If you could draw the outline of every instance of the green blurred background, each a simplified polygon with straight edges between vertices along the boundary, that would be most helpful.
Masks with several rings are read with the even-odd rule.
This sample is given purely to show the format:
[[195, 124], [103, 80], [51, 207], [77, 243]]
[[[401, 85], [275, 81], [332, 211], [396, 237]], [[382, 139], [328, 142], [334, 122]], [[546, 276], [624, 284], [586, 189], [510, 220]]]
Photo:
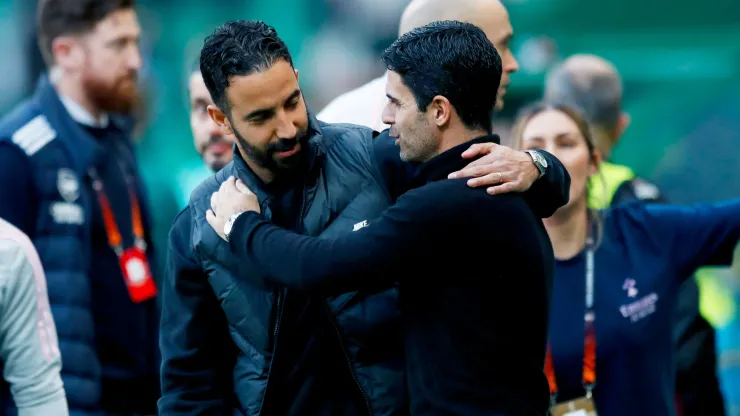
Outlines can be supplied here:
[[[577, 52], [595, 53], [612, 61], [624, 76], [626, 108], [633, 122], [612, 156], [615, 162], [631, 166], [640, 175], [656, 182], [672, 202], [715, 201], [740, 195], [740, 1], [706, 0], [699, 3], [686, 0], [627, 0], [604, 2], [589, 0], [506, 0], [515, 31], [514, 49], [521, 66], [508, 89], [507, 108], [493, 123], [504, 136], [517, 109], [540, 95], [545, 70], [560, 59]], [[142, 46], [146, 64], [142, 76], [148, 100], [138, 139], [138, 154], [155, 218], [154, 231], [160, 256], [165, 252], [164, 240], [174, 215], [182, 207], [195, 184], [208, 175], [191, 143], [186, 97], [186, 78], [206, 34], [228, 19], [260, 19], [274, 25], [293, 53], [309, 107], [316, 113], [332, 98], [383, 73], [378, 53], [395, 39], [399, 17], [408, 0], [213, 0], [140, 0], [137, 5], [145, 35]], [[34, 40], [34, 0], [0, 0], [0, 74], [0, 115], [30, 93], [43, 66]], [[719, 330], [720, 372], [730, 415], [740, 415], [740, 312], [735, 310], [740, 299], [739, 270], [706, 270], [700, 273], [703, 312]]]

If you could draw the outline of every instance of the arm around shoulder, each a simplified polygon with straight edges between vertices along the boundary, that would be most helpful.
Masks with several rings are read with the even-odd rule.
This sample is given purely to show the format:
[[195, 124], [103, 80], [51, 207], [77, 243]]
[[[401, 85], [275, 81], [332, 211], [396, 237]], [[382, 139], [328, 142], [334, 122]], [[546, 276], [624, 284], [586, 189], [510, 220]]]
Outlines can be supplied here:
[[[380, 218], [368, 222], [365, 226], [331, 239], [305, 236], [275, 226], [255, 212], [248, 212], [240, 216], [234, 224], [230, 241], [232, 252], [261, 268], [271, 283], [282, 286], [304, 290], [318, 289], [338, 293], [351, 291], [370, 286], [383, 287], [392, 283], [396, 277], [399, 265], [431, 243], [431, 235], [439, 235], [446, 219], [454, 210], [449, 203], [441, 201], [450, 195], [435, 194], [433, 189], [438, 188], [437, 183], [410, 191], [403, 195], [394, 206], [385, 211]], [[285, 261], [285, 253], [290, 253], [290, 261]]]

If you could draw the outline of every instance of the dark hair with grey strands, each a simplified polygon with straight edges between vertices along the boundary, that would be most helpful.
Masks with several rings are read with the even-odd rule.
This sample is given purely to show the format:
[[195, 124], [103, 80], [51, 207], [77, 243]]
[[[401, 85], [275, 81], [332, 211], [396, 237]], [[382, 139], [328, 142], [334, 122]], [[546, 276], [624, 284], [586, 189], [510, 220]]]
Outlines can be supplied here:
[[230, 107], [225, 93], [230, 84], [230, 78], [234, 76], [243, 76], [258, 72], [267, 70], [279, 60], [284, 60], [293, 67], [292, 58], [285, 43], [280, 39], [274, 28], [260, 21], [251, 21], [242, 20], [228, 22], [219, 27], [209, 36], [205, 39], [200, 56], [200, 69], [207, 87], [215, 104], [228, 116], [230, 116]]

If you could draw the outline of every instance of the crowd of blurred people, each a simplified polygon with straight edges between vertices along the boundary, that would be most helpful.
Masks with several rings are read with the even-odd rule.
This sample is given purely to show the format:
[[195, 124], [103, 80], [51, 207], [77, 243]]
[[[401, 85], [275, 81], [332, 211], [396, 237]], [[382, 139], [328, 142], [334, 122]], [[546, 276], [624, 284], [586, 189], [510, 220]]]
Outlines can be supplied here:
[[[520, 64], [510, 46], [515, 32], [505, 5], [498, 0], [364, 2], [369, 22], [401, 14], [399, 24], [372, 29], [385, 33], [398, 26], [398, 38], [374, 63], [386, 72], [351, 91], [324, 91], [323, 110], [307, 108], [299, 67], [270, 22], [231, 21], [208, 33], [185, 80], [193, 145], [209, 175], [189, 190], [185, 208], [175, 217], [166, 243], [155, 237], [152, 212], [161, 208], [145, 189], [135, 139], [138, 130], [156, 123], [156, 115], [141, 119], [151, 98], [139, 82], [145, 65], [138, 5], [132, 0], [38, 0], [35, 33], [44, 68], [33, 94], [0, 118], [0, 362], [5, 380], [0, 384], [0, 413], [24, 415], [289, 414], [724, 415], [725, 405], [718, 377], [715, 330], [701, 314], [695, 272], [705, 265], [731, 266], [740, 235], [740, 200], [688, 206], [670, 206], [656, 186], [609, 159], [632, 119], [623, 108], [623, 83], [617, 67], [599, 56], [579, 54], [551, 67], [538, 102], [521, 110], [508, 130], [495, 127]], [[367, 68], [332, 68], [345, 86], [370, 77]], [[329, 48], [341, 38], [327, 34], [326, 43], [312, 46]]]

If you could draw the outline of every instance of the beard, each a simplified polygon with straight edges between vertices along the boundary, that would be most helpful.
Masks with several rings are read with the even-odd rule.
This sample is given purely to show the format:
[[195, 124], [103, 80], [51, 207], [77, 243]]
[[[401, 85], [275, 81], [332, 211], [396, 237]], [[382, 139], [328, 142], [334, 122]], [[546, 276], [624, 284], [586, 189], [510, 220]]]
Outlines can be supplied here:
[[85, 90], [89, 98], [96, 107], [102, 111], [126, 114], [130, 114], [137, 105], [139, 98], [139, 93], [137, 83], [137, 75], [134, 70], [125, 75], [117, 77], [113, 82], [106, 81], [88, 70], [84, 73], [82, 81]]
[[[211, 146], [217, 145], [228, 146], [229, 148], [233, 148], [233, 143], [224, 139], [223, 135], [217, 134], [216, 135], [212, 135], [206, 143], [202, 144], [198, 147], [199, 154], [205, 159], [208, 158], [207, 152]], [[219, 171], [233, 160], [233, 155], [230, 149], [229, 151], [214, 155], [214, 159], [207, 163], [209, 168], [215, 173]]]
[[[296, 136], [292, 138], [282, 138], [275, 142], [271, 143], [264, 149], [260, 149], [252, 145], [235, 129], [233, 129], [234, 134], [241, 147], [245, 152], [247, 157], [259, 166], [268, 170], [279, 176], [284, 176], [299, 171], [304, 167], [306, 162], [305, 151], [309, 136], [308, 129], [298, 132]], [[274, 154], [280, 152], [291, 150], [300, 143], [302, 148], [295, 154], [285, 158], [275, 159]]]
[[390, 133], [399, 137], [400, 157], [404, 162], [417, 163], [423, 163], [436, 156], [439, 143], [437, 139], [432, 133], [423, 114], [419, 114], [415, 123], [407, 126], [402, 133], [397, 130], [392, 129]]

